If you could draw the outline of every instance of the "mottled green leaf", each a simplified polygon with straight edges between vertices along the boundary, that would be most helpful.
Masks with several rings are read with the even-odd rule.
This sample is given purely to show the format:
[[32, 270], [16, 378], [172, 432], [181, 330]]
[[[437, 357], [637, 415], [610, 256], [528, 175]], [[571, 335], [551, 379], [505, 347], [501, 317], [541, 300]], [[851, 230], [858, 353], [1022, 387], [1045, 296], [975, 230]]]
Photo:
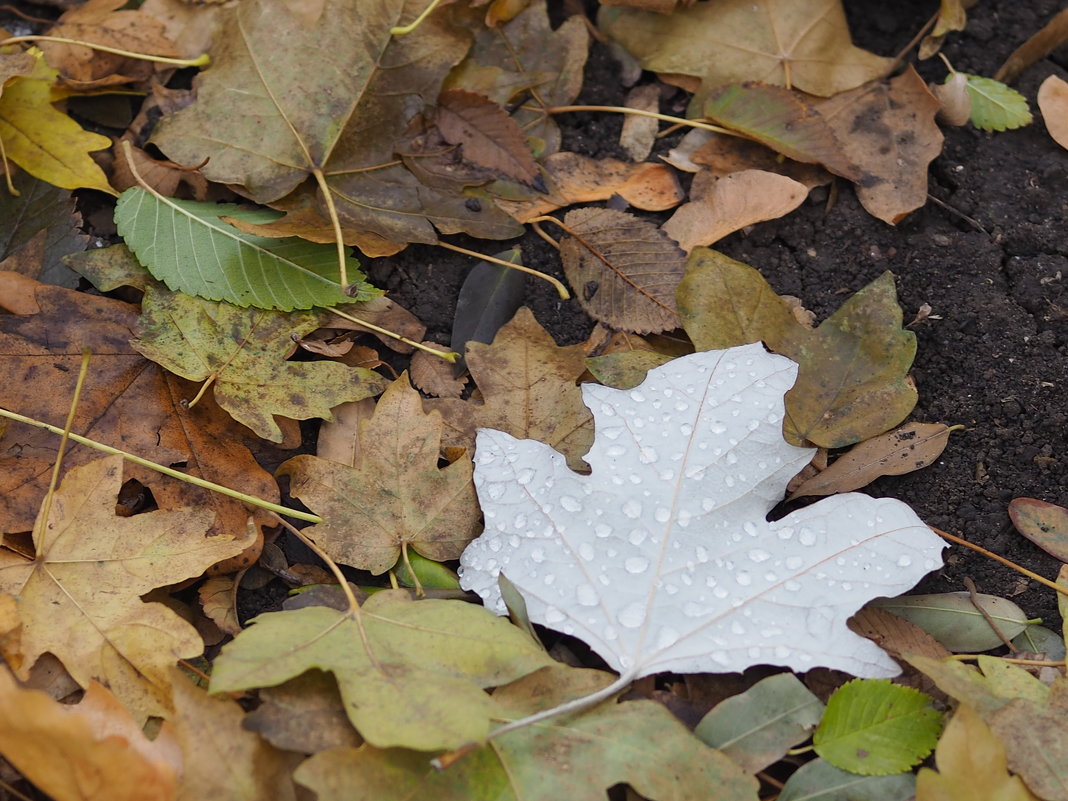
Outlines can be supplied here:
[[821, 759], [817, 759], [804, 765], [790, 777], [779, 794], [776, 801], [911, 801], [915, 794], [915, 776], [911, 773], [902, 773], [886, 776], [863, 776], [844, 771]]

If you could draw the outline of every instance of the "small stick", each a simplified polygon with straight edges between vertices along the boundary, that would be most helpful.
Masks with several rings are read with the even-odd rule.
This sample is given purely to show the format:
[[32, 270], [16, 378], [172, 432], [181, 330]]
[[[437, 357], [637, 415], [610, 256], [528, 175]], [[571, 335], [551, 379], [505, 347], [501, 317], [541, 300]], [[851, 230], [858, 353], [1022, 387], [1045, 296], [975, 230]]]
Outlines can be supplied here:
[[567, 300], [571, 297], [566, 287], [557, 279], [549, 275], [525, 266], [500, 259], [496, 257], [483, 254], [439, 240], [438, 245], [442, 247], [465, 255], [497, 264], [532, 275], [548, 282], [555, 287], [561, 299]]
[[988, 550], [932, 526], [927, 526], [934, 532], [945, 539], [955, 544], [961, 545], [984, 555], [1064, 595], [1068, 595], [1068, 587], [1061, 586], [1054, 582]]
[[727, 135], [743, 138], [741, 134], [726, 128], [709, 123], [672, 116], [628, 107], [591, 105], [569, 105], [565, 106], [551, 106], [543, 109], [548, 115], [569, 112], [580, 112], [584, 111], [629, 114], [648, 117], [682, 126], [697, 128]]
[[992, 617], [980, 604], [978, 600], [976, 588], [974, 582], [970, 577], [966, 577], [963, 582], [969, 594], [970, 601], [975, 609], [979, 612], [999, 638], [1011, 651], [1015, 652], [1016, 648], [1001, 630]]

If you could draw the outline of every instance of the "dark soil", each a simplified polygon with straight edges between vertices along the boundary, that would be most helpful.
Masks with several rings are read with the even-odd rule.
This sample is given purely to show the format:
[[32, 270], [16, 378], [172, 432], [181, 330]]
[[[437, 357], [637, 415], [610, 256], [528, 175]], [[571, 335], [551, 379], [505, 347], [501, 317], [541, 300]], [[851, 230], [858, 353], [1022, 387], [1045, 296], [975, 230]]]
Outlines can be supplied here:
[[[866, 491], [907, 501], [928, 524], [963, 537], [1051, 578], [1060, 564], [1014, 532], [1005, 509], [1011, 499], [1025, 495], [1068, 506], [1068, 459], [1064, 448], [1068, 409], [1068, 240], [1068, 155], [1048, 137], [1034, 103], [1038, 85], [1050, 73], [1067, 76], [1068, 47], [1027, 70], [1015, 84], [1036, 111], [1035, 125], [1016, 131], [988, 134], [969, 127], [947, 129], [944, 153], [931, 166], [929, 192], [952, 210], [930, 202], [893, 228], [868, 215], [844, 182], [829, 206], [827, 189], [815, 189], [806, 205], [781, 220], [758, 225], [747, 237], [738, 233], [716, 244], [718, 249], [759, 269], [778, 292], [798, 296], [822, 320], [846, 298], [888, 269], [895, 274], [906, 321], [928, 302], [933, 317], [915, 326], [919, 346], [913, 373], [921, 398], [910, 420], [964, 425], [936, 464], [918, 473], [879, 480]], [[370, 277], [421, 318], [435, 341], [448, 342], [456, 296], [472, 261], [437, 248], [411, 247], [399, 256], [370, 264]], [[1007, 56], [1060, 9], [1057, 0], [987, 0], [970, 10], [967, 31], [952, 35], [943, 50], [956, 69], [991, 76]], [[970, 576], [981, 592], [1011, 597], [1032, 615], [1058, 621], [1055, 594], [1011, 570], [956, 545], [947, 551], [947, 567], [924, 580], [921, 591], [959, 591]], [[881, 54], [896, 55], [937, 7], [938, 2], [846, 3], [856, 43]], [[525, 302], [561, 345], [583, 341], [594, 325], [574, 300], [561, 301], [547, 284], [530, 278]], [[622, 121], [612, 114], [574, 114], [561, 117], [566, 148], [590, 155], [623, 157], [616, 144]], [[606, 48], [595, 43], [588, 63], [582, 104], [620, 104], [624, 91]], [[563, 278], [557, 253], [531, 234], [521, 241], [525, 263]], [[937, 58], [916, 66], [926, 79], [941, 81], [946, 71]], [[485, 252], [502, 249], [485, 242], [460, 242]], [[678, 95], [676, 113], [685, 109], [685, 96]]]

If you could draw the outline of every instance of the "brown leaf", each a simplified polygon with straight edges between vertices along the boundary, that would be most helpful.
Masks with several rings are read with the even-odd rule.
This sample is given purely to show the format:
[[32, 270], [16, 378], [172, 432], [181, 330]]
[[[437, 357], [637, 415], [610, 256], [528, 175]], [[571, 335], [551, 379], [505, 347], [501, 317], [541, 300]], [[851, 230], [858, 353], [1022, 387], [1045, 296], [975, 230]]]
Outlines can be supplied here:
[[[467, 376], [457, 377], [454, 373], [454, 365], [440, 358], [421, 350], [414, 354], [410, 365], [411, 381], [418, 389], [429, 396], [443, 398], [460, 398], [467, 383]], [[434, 347], [441, 347], [436, 343], [423, 343]]]
[[1046, 127], [1052, 138], [1063, 148], [1068, 149], [1068, 82], [1054, 75], [1050, 75], [1043, 81], [1038, 93], [1038, 104], [1043, 116]]
[[469, 454], [474, 452], [474, 438], [477, 427], [494, 428], [520, 438], [536, 439], [550, 445], [565, 455], [573, 469], [583, 468], [582, 457], [591, 445], [593, 432], [590, 412], [583, 402], [577, 379], [585, 372], [585, 354], [583, 345], [559, 347], [537, 322], [528, 308], [521, 308], [512, 321], [500, 329], [492, 344], [470, 343], [466, 359], [472, 377], [484, 400], [434, 399], [423, 402], [426, 409], [441, 411], [446, 424], [442, 445], [465, 447]]
[[[353, 304], [346, 309], [347, 314], [415, 341], [422, 341], [427, 329], [415, 315], [396, 302], [383, 296], [360, 304]], [[361, 331], [374, 334], [389, 348], [399, 353], [409, 353], [413, 351], [413, 347], [394, 338], [386, 336], [344, 318], [337, 317], [330, 321], [329, 327], [345, 330]]]
[[920, 655], [940, 660], [952, 657], [952, 653], [928, 633], [916, 625], [886, 610], [870, 605], [864, 607], [849, 619], [847, 624], [853, 632], [871, 640], [900, 662], [903, 670], [902, 676], [894, 680], [945, 700], [945, 696], [930, 679], [902, 659], [903, 654]]
[[560, 241], [560, 251], [565, 274], [580, 303], [590, 316], [612, 327], [638, 333], [660, 332], [677, 328], [679, 324], [675, 303], [675, 293], [685, 270], [685, 257], [665, 233], [652, 224], [627, 213], [608, 209], [584, 208], [571, 211], [564, 217], [569, 235]]
[[[64, 425], [78, 372], [83, 346], [95, 352], [72, 431], [154, 461], [272, 502], [278, 502], [278, 488], [273, 478], [257, 464], [243, 442], [248, 430], [234, 423], [209, 394], [191, 410], [181, 402], [196, 395], [197, 386], [169, 374], [140, 355], [129, 344], [137, 323], [137, 308], [118, 301], [38, 284], [34, 293], [39, 313], [0, 315], [0, 360], [9, 379], [0, 383], [0, 405], [58, 426]], [[3, 438], [4, 454], [0, 461], [0, 532], [30, 531], [49, 481], [59, 439], [54, 434], [13, 422]], [[212, 509], [217, 515], [211, 533], [244, 534], [249, 511], [241, 502], [131, 464], [125, 467], [124, 478], [136, 478], [151, 489], [161, 510], [185, 506]], [[68, 469], [98, 458], [98, 452], [82, 446], [72, 446], [63, 461]]]
[[573, 152], [556, 153], [543, 161], [543, 166], [549, 179], [550, 191], [548, 196], [520, 202], [497, 200], [497, 205], [519, 221], [524, 222], [564, 206], [608, 199], [614, 195], [619, 195], [631, 205], [642, 210], [660, 211], [675, 207], [685, 196], [673, 171], [665, 165], [650, 163], [631, 164], [613, 159], [596, 160]]
[[910, 423], [895, 430], [866, 440], [856, 445], [827, 468], [795, 489], [787, 500], [805, 496], [828, 495], [860, 489], [883, 475], [900, 475], [926, 467], [936, 460], [946, 446], [951, 429], [942, 423]]
[[156, 738], [150, 742], [120, 702], [100, 684], [92, 682], [78, 705], [61, 705], [40, 691], [21, 689], [5, 668], [0, 665], [0, 753], [41, 791], [56, 801], [171, 801], [176, 798], [177, 775], [181, 769], [181, 756], [171, 728], [165, 723]]
[[1068, 509], [1058, 505], [1027, 497], [1013, 499], [1009, 504], [1008, 511], [1011, 521], [1019, 533], [1052, 556], [1062, 562], [1068, 563]]
[[335, 561], [379, 574], [393, 567], [405, 548], [413, 547], [419, 554], [438, 561], [457, 558], [475, 534], [480, 515], [471, 479], [472, 463], [468, 456], [441, 469], [437, 468], [443, 424], [438, 413], [423, 413], [420, 396], [410, 385], [405, 373], [385, 391], [371, 418], [361, 423], [359, 460], [350, 466], [308, 455], [295, 456], [280, 467], [276, 474], [290, 476], [290, 493], [326, 519], [308, 532]]
[[343, 704], [336, 682], [329, 675], [317, 670], [311, 670], [278, 686], [264, 688], [258, 691], [262, 704], [244, 718], [243, 727], [253, 731], [278, 748], [301, 753], [316, 753], [332, 748], [357, 748], [363, 741], [346, 716]]
[[1047, 24], [1016, 49], [1006, 60], [994, 75], [994, 79], [1006, 83], [1012, 83], [1016, 77], [1031, 65], [1044, 58], [1068, 41], [1068, 7], [1057, 13]]
[[198, 596], [204, 613], [222, 632], [234, 636], [241, 630], [236, 608], [235, 597], [236, 588], [234, 576], [216, 576], [207, 579], [198, 589]]
[[[659, 123], [655, 118], [631, 114], [625, 114], [619, 140], [621, 145], [633, 161], [638, 162], [644, 161], [649, 155], [654, 144]], [[647, 84], [633, 88], [628, 94], [625, 103], [626, 107], [652, 112], [659, 112], [660, 88], [657, 84]]]
[[857, 182], [857, 196], [868, 212], [887, 223], [896, 224], [911, 211], [924, 206], [927, 198], [927, 172], [929, 163], [941, 153], [943, 136], [934, 119], [941, 106], [911, 65], [906, 71], [889, 82], [872, 83], [816, 104], [819, 111], [836, 135], [845, 155], [855, 163], [864, 165], [865, 176]]
[[206, 799], [225, 799], [229, 801], [295, 801], [296, 794], [291, 773], [302, 757], [295, 754], [285, 754], [241, 726], [246, 714], [235, 701], [223, 696], [212, 696], [191, 684], [185, 675], [176, 670], [172, 672], [175, 709], [174, 734], [184, 758], [178, 801], [202, 801]]
[[967, 89], [968, 77], [966, 73], [954, 72], [944, 84], [929, 83], [929, 88], [939, 104], [937, 119], [941, 122], [949, 125], [958, 126], [965, 125], [971, 118], [971, 97]]
[[517, 122], [498, 104], [486, 97], [466, 90], [452, 89], [440, 93], [435, 120], [445, 140], [452, 144], [462, 146], [464, 160], [497, 172], [530, 185], [539, 175], [537, 166]]
[[375, 403], [370, 397], [363, 400], [341, 404], [333, 410], [334, 419], [323, 423], [320, 427], [316, 452], [319, 457], [350, 466], [359, 463], [362, 457], [361, 453], [366, 446], [362, 437], [362, 424], [370, 419], [374, 411]]
[[825, 170], [817, 165], [804, 163], [785, 158], [760, 143], [734, 136], [712, 134], [691, 153], [693, 165], [698, 168], [705, 167], [712, 175], [721, 178], [731, 173], [754, 169], [784, 175], [802, 184], [808, 189], [831, 182], [832, 176]]
[[[920, 60], [925, 60], [935, 55], [939, 50], [943, 41], [948, 33], [965, 29], [966, 20], [966, 13], [963, 0], [941, 0], [938, 14], [934, 27], [920, 44], [918, 52]], [[968, 5], [973, 3], [969, 0]]]
[[687, 254], [695, 246], [712, 244], [727, 235], [755, 223], [781, 217], [798, 207], [808, 195], [805, 186], [785, 176], [758, 170], [746, 170], [717, 179], [708, 172], [697, 173], [691, 186], [692, 201], [681, 206], [663, 226], [663, 231], [676, 240]]

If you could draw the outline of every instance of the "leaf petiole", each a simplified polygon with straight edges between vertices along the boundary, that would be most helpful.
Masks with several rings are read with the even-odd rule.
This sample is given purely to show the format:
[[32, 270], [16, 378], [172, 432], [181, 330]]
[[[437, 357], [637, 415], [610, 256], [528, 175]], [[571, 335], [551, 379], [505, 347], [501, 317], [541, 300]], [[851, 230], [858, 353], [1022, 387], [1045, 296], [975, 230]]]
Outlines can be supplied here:
[[[323, 523], [324, 519], [316, 515], [288, 508], [179, 471], [159, 464], [127, 452], [70, 432], [69, 439], [104, 453], [122, 456], [126, 460], [181, 481], [213, 491], [274, 513], [313, 523]], [[8, 410], [0, 407], [0, 417], [29, 425], [46, 430], [58, 435], [63, 435], [64, 429]]]
[[370, 330], [391, 338], [454, 364], [460, 354], [450, 351], [441, 351], [410, 339], [384, 328], [378, 326], [342, 311], [335, 307], [326, 307], [326, 310]]
[[321, 169], [316, 168], [311, 171], [323, 195], [327, 208], [328, 214], [334, 234], [339, 266], [339, 283], [343, 292], [349, 295], [344, 237], [341, 229], [340, 222], [329, 186]]
[[200, 67], [207, 66], [211, 60], [208, 54], [204, 53], [194, 59], [180, 59], [134, 52], [86, 41], [43, 35], [26, 35], [7, 38], [0, 42], [0, 46], [28, 42], [40, 42], [66, 44], [85, 47], [95, 50], [134, 59], [170, 65], [178, 67]]
[[404, 26], [396, 26], [391, 28], [389, 32], [391, 36], [399, 36], [408, 34], [415, 30], [440, 4], [441, 0], [432, 0], [429, 6], [412, 22]]

